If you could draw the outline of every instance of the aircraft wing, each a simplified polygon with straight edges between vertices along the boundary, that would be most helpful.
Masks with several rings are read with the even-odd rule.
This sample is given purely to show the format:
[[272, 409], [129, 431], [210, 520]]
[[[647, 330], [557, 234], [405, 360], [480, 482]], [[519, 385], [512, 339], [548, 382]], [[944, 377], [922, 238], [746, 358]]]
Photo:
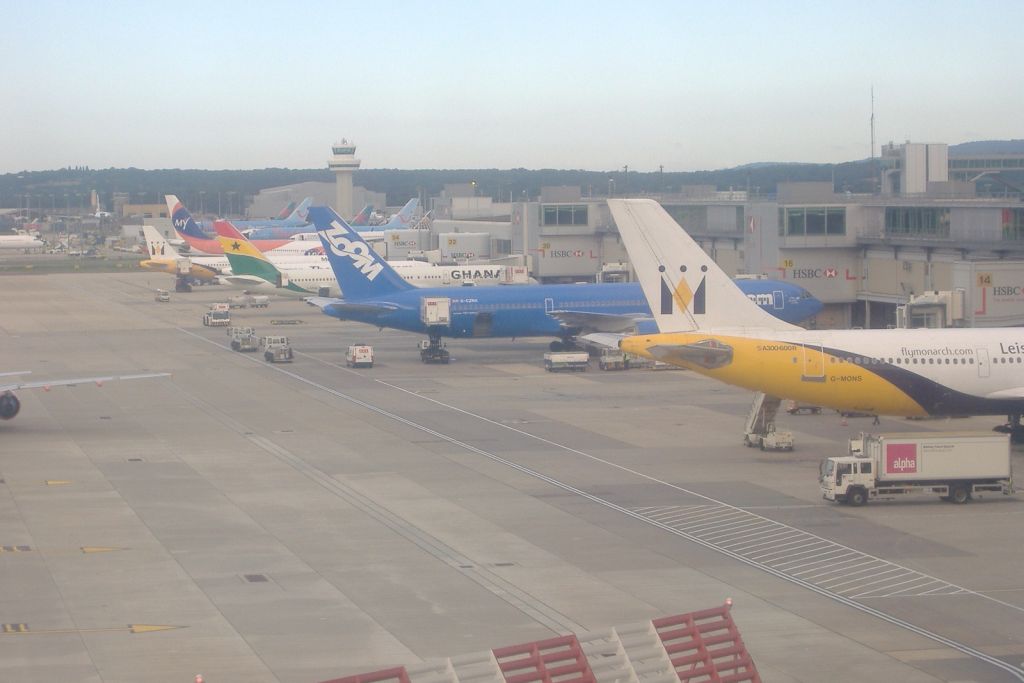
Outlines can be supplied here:
[[638, 317], [634, 315], [610, 314], [563, 310], [548, 311], [549, 316], [559, 321], [563, 327], [585, 331], [613, 333], [632, 331], [636, 325]]
[[984, 398], [991, 399], [1020, 399], [1024, 398], [1024, 387], [1017, 387], [1013, 388], [1001, 390], [987, 394]]
[[388, 313], [398, 309], [397, 305], [386, 303], [369, 303], [347, 302], [343, 299], [337, 298], [311, 296], [304, 299], [307, 303], [325, 310], [329, 309], [333, 314], [343, 317], [345, 313], [358, 314]]
[[256, 276], [242, 274], [238, 275], [233, 274], [231, 275], [224, 275], [220, 276], [220, 279], [232, 285], [238, 285], [242, 286], [251, 285], [257, 285], [268, 284], [267, 281]]
[[[89, 383], [94, 383], [100, 386], [109, 381], [143, 379], [170, 376], [170, 373], [150, 373], [146, 374], [123, 375], [117, 376], [103, 376], [69, 379], [50, 380], [27, 382], [16, 382], [4, 384], [0, 384], [0, 392], [27, 389], [43, 388], [45, 390], [57, 386], [70, 386]], [[26, 372], [18, 373], [4, 373], [4, 375], [29, 374]]]
[[615, 349], [619, 349], [619, 342], [628, 335], [615, 333], [596, 332], [580, 336], [579, 339], [592, 345], [604, 348]]

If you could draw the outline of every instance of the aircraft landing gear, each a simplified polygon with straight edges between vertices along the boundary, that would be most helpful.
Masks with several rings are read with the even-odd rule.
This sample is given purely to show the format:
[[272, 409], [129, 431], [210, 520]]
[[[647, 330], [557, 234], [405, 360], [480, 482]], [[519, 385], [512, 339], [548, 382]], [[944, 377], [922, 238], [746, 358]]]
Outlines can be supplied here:
[[450, 360], [450, 355], [448, 351], [442, 343], [440, 334], [428, 330], [429, 340], [420, 342], [420, 350], [421, 362], [428, 364], [448, 364]]

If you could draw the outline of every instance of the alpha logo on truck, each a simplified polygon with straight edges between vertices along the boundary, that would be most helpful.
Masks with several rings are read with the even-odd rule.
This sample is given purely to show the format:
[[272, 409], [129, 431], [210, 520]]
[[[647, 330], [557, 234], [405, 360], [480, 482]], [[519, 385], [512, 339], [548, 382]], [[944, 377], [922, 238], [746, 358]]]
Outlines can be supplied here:
[[351, 241], [344, 236], [348, 232], [335, 222], [331, 224], [335, 229], [323, 233], [331, 247], [332, 252], [338, 256], [351, 259], [356, 269], [372, 282], [383, 270], [383, 265], [378, 262], [372, 248], [362, 241], [356, 242]]
[[893, 474], [918, 473], [918, 457], [916, 444], [886, 444], [886, 473]]

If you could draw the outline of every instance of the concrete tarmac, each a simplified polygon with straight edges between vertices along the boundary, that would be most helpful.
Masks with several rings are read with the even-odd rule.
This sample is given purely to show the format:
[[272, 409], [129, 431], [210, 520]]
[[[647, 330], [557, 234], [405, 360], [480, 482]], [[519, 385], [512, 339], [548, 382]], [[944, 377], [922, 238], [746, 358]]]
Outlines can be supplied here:
[[[929, 499], [873, 503], [857, 509], [822, 502], [816, 478], [819, 459], [844, 452], [846, 439], [860, 431], [988, 430], [999, 418], [927, 421], [842, 419], [834, 413], [779, 418], [797, 439], [793, 453], [763, 453], [741, 445], [750, 394], [682, 371], [545, 373], [540, 360], [549, 340], [452, 340], [450, 366], [423, 366], [412, 335], [335, 321], [301, 302], [275, 299], [269, 309], [234, 311], [233, 323], [291, 337], [297, 354], [292, 364], [269, 365], [256, 355], [231, 352], [224, 329], [201, 326], [204, 307], [235, 292], [209, 286], [158, 304], [152, 294], [170, 280], [150, 273], [2, 276], [0, 302], [0, 371], [31, 370], [33, 380], [167, 370], [172, 378], [18, 392], [22, 414], [0, 426], [0, 681], [164, 682], [190, 680], [303, 683], [704, 608], [732, 599], [734, 617], [764, 681], [1012, 681], [1024, 660], [1024, 496], [985, 498], [959, 507]], [[344, 349], [353, 342], [374, 345], [376, 367], [357, 370], [344, 367]]]

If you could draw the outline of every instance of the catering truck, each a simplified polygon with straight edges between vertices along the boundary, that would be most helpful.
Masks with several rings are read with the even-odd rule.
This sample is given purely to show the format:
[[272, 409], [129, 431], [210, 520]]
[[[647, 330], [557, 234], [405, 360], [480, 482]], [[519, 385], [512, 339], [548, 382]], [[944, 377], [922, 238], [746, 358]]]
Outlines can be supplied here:
[[357, 344], [349, 346], [346, 352], [346, 366], [357, 368], [373, 368], [373, 350], [372, 346], [361, 344]]
[[203, 326], [230, 326], [230, 312], [228, 303], [212, 303], [204, 314], [203, 321]]
[[930, 433], [866, 434], [850, 440], [850, 455], [828, 458], [821, 463], [820, 482], [823, 497], [827, 500], [859, 506], [873, 499], [890, 499], [909, 494], [936, 494], [943, 500], [963, 504], [977, 494], [996, 493], [1007, 495], [1013, 493], [1009, 435], [984, 432], [928, 432]]

